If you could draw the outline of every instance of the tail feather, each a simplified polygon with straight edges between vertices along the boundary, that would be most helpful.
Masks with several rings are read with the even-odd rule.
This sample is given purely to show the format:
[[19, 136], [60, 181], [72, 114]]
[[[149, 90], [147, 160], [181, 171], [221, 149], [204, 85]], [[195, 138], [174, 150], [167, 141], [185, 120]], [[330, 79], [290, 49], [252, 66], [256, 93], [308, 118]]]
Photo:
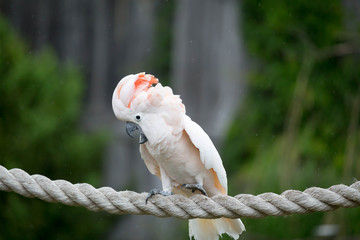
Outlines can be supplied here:
[[190, 240], [193, 236], [197, 240], [218, 240], [219, 236], [224, 233], [228, 234], [230, 236], [235, 239], [239, 238], [239, 235], [245, 230], [245, 226], [243, 224], [240, 219], [218, 218], [220, 219], [193, 219], [189, 220], [189, 232]]

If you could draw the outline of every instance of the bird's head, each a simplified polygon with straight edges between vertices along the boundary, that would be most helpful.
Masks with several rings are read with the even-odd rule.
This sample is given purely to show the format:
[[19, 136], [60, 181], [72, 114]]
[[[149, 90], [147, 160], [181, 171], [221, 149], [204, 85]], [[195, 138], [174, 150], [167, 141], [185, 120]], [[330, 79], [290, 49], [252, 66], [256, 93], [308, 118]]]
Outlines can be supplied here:
[[183, 130], [183, 119], [185, 115], [185, 108], [179, 96], [173, 94], [171, 88], [167, 87], [163, 87], [155, 77], [149, 74], [141, 73], [129, 75], [121, 79], [114, 91], [112, 101], [113, 111], [118, 119], [126, 122], [126, 131], [129, 136], [133, 136], [132, 133], [137, 130], [140, 131], [140, 144], [144, 143], [148, 141], [155, 143], [163, 138], [168, 134], [177, 134]]

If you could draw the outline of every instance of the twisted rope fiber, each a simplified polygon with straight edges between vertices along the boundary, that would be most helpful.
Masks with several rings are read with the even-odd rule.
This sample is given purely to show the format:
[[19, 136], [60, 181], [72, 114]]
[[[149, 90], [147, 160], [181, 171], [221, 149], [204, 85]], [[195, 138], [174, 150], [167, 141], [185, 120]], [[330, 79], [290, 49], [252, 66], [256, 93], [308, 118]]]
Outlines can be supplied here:
[[138, 193], [130, 191], [124, 191], [118, 192], [113, 189], [108, 187], [96, 188], [86, 183], [74, 184], [64, 180], [57, 180], [53, 181], [42, 175], [31, 175], [20, 169], [14, 169], [8, 170], [4, 167], [0, 165], [0, 190], [17, 193], [23, 196], [31, 198], [37, 198], [49, 202], [56, 202], [71, 206], [82, 206], [92, 211], [105, 211], [114, 214], [124, 214], [153, 215], [159, 217], [168, 217], [172, 216], [183, 219], [200, 218], [217, 218], [222, 217], [233, 218], [246, 217], [259, 218], [269, 216], [280, 216], [305, 213], [331, 211], [337, 208], [343, 207], [347, 208], [360, 206], [360, 180], [349, 186], [339, 184], [326, 189], [315, 187], [308, 188], [303, 192], [295, 190], [287, 190], [280, 195], [273, 193], [264, 193], [256, 196], [248, 194], [239, 194], [234, 197], [219, 195], [209, 198], [199, 194], [195, 194], [189, 198], [181, 195], [176, 195], [166, 196], [156, 195], [149, 200], [146, 205], [145, 200], [148, 193]]

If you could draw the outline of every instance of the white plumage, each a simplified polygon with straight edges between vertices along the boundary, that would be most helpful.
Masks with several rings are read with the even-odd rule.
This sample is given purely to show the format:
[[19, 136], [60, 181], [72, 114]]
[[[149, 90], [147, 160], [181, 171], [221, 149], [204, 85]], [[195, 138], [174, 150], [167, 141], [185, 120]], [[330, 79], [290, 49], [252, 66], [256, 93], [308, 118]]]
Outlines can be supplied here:
[[[186, 195], [201, 194], [200, 190], [195, 192], [181, 186], [184, 184], [200, 184], [210, 197], [219, 194], [227, 194], [227, 177], [221, 158], [211, 140], [202, 128], [185, 114], [185, 108], [179, 96], [175, 95], [169, 87], [164, 87], [151, 75], [141, 73], [127, 76], [120, 81], [113, 94], [113, 110], [118, 119], [136, 124], [148, 141], [140, 145], [141, 155], [149, 171], [161, 179], [163, 191]], [[194, 219], [189, 221], [189, 236], [198, 240], [217, 239], [223, 232], [237, 239], [245, 228], [240, 219], [231, 219], [221, 218], [212, 220], [204, 219]], [[157, 83], [156, 87], [152, 85]]]

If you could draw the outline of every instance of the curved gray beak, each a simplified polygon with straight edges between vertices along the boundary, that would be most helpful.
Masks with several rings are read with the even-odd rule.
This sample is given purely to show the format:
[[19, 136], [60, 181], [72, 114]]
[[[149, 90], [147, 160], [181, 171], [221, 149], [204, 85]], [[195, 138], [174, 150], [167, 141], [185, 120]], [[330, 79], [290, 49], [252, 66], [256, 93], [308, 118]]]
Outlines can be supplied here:
[[131, 122], [126, 122], [126, 132], [129, 136], [133, 138], [134, 137], [132, 133], [135, 131], [139, 130], [140, 134], [140, 138], [139, 143], [142, 144], [148, 141], [147, 137], [146, 137], [141, 128], [138, 124]]

